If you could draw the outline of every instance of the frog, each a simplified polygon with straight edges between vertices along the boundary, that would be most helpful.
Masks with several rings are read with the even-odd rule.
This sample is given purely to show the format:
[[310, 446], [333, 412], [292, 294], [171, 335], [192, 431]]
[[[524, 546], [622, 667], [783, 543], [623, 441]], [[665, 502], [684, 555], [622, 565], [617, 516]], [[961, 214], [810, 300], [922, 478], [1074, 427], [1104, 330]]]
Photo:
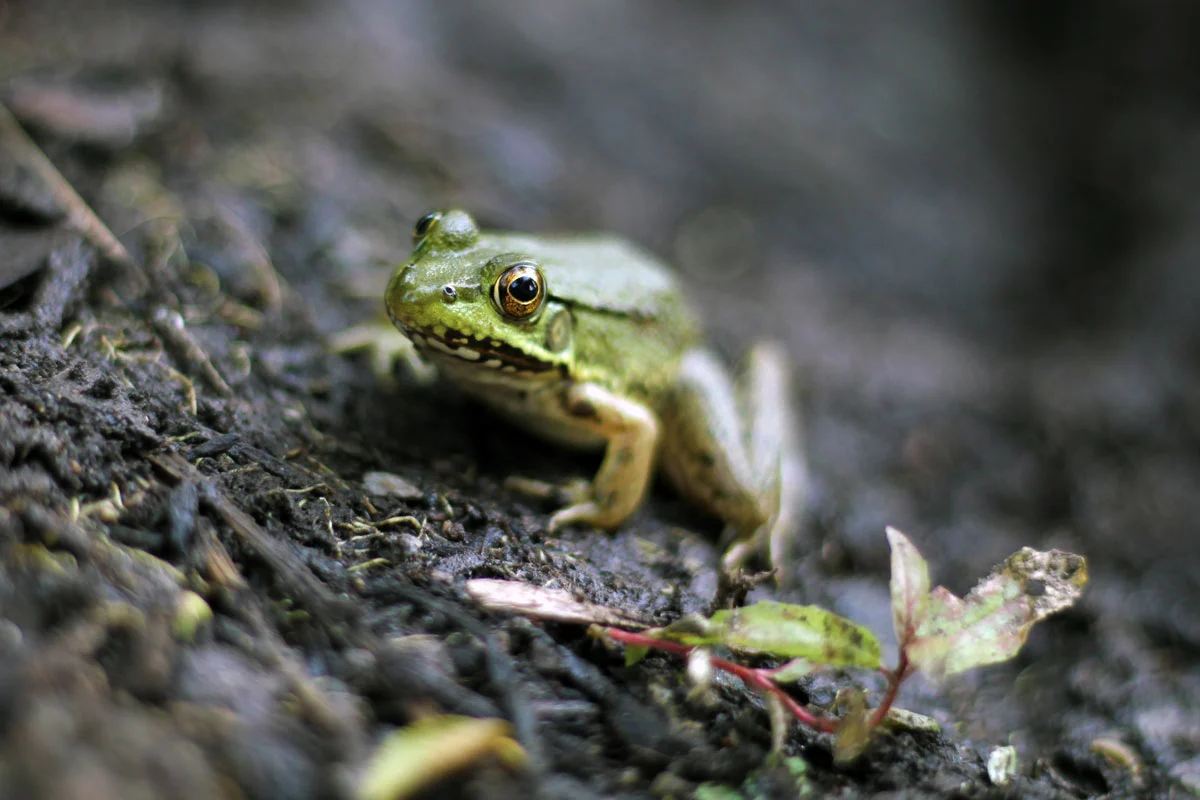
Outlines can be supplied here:
[[605, 452], [593, 479], [570, 481], [561, 488], [566, 503], [549, 517], [547, 528], [552, 534], [572, 524], [616, 531], [641, 505], [656, 474], [662, 473], [686, 499], [724, 521], [728, 544], [722, 566], [739, 569], [752, 554], [765, 551], [773, 568], [783, 565], [796, 526], [807, 474], [790, 387], [790, 367], [783, 346], [766, 339], [751, 346], [741, 374], [735, 376], [706, 344], [700, 318], [685, 297], [682, 278], [654, 256], [623, 238], [605, 234], [533, 234], [484, 230], [466, 209], [450, 208], [425, 214], [412, 228], [412, 253], [391, 275], [384, 297], [388, 318], [426, 366], [537, 437], [552, 443]]

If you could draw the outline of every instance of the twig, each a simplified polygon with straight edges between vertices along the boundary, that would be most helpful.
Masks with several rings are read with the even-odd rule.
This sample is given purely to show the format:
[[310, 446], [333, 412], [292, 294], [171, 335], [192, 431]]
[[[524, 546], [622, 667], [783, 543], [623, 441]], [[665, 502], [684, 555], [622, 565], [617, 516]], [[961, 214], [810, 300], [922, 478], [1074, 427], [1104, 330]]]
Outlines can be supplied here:
[[164, 306], [157, 309], [151, 319], [153, 328], [173, 355], [198, 371], [206, 383], [222, 397], [232, 397], [233, 391], [207, 354], [188, 332], [182, 317], [178, 312]]
[[327, 589], [300, 560], [294, 553], [264, 530], [245, 512], [230, 500], [206, 477], [176, 453], [157, 453], [148, 457], [156, 466], [176, 483], [187, 480], [195, 482], [201, 489], [201, 500], [229, 526], [252, 552], [270, 567], [278, 579], [287, 586], [290, 597], [297, 603], [311, 610], [332, 630], [334, 621], [345, 622], [354, 616], [353, 609]]
[[41, 179], [55, 201], [66, 214], [68, 225], [80, 233], [104, 258], [145, 282], [145, 277], [126, 249], [31, 138], [4, 104], [0, 102], [0, 144]]

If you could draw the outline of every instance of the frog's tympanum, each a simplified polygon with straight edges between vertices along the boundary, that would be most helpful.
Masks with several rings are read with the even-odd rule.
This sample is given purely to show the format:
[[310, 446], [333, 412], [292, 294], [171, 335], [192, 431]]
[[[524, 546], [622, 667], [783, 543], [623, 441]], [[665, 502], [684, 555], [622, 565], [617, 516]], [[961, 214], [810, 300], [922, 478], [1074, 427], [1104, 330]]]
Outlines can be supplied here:
[[604, 460], [591, 483], [570, 493], [571, 502], [550, 517], [551, 531], [574, 522], [609, 529], [619, 527], [641, 503], [657, 466], [685, 496], [724, 519], [736, 540], [726, 559], [737, 564], [755, 543], [769, 543], [772, 562], [779, 562], [803, 491], [804, 469], [787, 395], [788, 371], [779, 347], [760, 343], [750, 354], [745, 374], [737, 384], [702, 341], [701, 331], [671, 272], [649, 255], [622, 240], [604, 236], [537, 236], [479, 230], [474, 218], [460, 209], [428, 214], [415, 225], [413, 255], [394, 272], [385, 295], [390, 318], [440, 374], [543, 438], [576, 446], [605, 448]]

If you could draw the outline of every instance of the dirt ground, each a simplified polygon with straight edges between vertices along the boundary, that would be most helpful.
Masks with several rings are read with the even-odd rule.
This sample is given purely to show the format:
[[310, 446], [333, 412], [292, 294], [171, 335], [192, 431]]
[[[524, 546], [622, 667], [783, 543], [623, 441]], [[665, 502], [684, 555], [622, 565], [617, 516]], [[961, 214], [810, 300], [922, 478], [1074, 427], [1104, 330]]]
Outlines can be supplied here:
[[[1172, 4], [797, 3], [309, 0], [290, 2], [0, 1], [0, 98], [129, 254], [124, 260], [40, 174], [35, 156], [9, 124], [0, 138], [0, 798], [347, 798], [384, 734], [432, 712], [505, 718], [530, 759], [522, 772], [487, 759], [422, 796], [586, 798], [703, 796], [885, 798], [1183, 798], [1200, 795], [1200, 224], [1200, 6]], [[960, 593], [1021, 545], [1071, 550], [1089, 558], [1090, 586], [1079, 606], [1038, 626], [1016, 661], [905, 688], [899, 704], [937, 719], [941, 732], [882, 734], [854, 765], [835, 765], [829, 738], [794, 726], [784, 748], [792, 769], [766, 763], [771, 736], [763, 700], [733, 680], [691, 699], [679, 662], [655, 655], [632, 668], [577, 627], [483, 612], [462, 591], [467, 578], [505, 578], [561, 589], [659, 624], [708, 607], [716, 589], [719, 527], [661, 487], [616, 535], [580, 528], [548, 534], [550, 505], [504, 488], [507, 476], [590, 475], [597, 460], [529, 439], [445, 386], [377, 382], [367, 356], [331, 354], [329, 336], [378, 314], [387, 271], [407, 254], [414, 219], [449, 202], [469, 208], [491, 228], [619, 231], [678, 265], [718, 349], [732, 360], [759, 336], [780, 338], [794, 359], [812, 477], [809, 505], [783, 588], [759, 587], [751, 597], [820, 604], [889, 636], [887, 524], [906, 531], [931, 562], [935, 580]], [[1004, 787], [988, 781], [987, 755], [1013, 744], [1019, 773]], [[855, 676], [832, 672], [803, 685], [803, 698], [823, 706]], [[386, 470], [412, 485], [395, 497], [368, 494], [364, 474]]]

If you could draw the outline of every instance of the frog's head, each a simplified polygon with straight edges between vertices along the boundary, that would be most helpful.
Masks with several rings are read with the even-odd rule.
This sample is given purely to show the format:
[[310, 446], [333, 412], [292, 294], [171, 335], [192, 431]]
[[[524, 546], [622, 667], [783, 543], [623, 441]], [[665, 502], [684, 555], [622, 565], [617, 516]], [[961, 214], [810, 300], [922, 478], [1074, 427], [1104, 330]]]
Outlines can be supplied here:
[[461, 372], [473, 365], [479, 372], [516, 373], [547, 373], [566, 368], [571, 357], [572, 325], [569, 310], [552, 296], [542, 267], [533, 256], [512, 249], [520, 241], [511, 237], [481, 233], [474, 219], [466, 211], [453, 209], [427, 214], [418, 221], [413, 230], [414, 250], [408, 261], [398, 267], [389, 282], [385, 299], [390, 318], [425, 354]]

